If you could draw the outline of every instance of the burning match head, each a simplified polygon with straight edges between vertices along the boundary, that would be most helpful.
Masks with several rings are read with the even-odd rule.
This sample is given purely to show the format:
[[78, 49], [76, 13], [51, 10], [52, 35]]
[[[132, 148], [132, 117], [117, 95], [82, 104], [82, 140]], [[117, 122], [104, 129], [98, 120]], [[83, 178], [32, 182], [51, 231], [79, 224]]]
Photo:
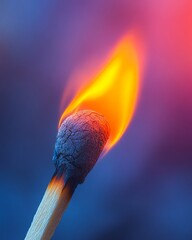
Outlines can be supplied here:
[[58, 132], [53, 159], [53, 161], [56, 167], [56, 172], [61, 174], [64, 173], [65, 181], [67, 181], [72, 178], [78, 183], [82, 183], [89, 172], [92, 169], [104, 148], [105, 145], [109, 137], [109, 124], [103, 116], [96, 112], [89, 110], [83, 110], [75, 113], [66, 118], [61, 125]]

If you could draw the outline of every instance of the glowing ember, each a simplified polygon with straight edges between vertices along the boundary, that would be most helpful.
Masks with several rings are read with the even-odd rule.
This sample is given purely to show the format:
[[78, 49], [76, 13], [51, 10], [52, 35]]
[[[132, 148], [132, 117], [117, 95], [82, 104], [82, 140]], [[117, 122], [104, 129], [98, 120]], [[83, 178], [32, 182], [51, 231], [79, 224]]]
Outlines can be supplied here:
[[134, 38], [127, 36], [122, 38], [116, 46], [111, 52], [107, 61], [103, 68], [97, 71], [97, 73], [86, 85], [82, 84], [72, 100], [64, 111], [59, 122], [59, 126], [64, 119], [70, 114], [82, 109], [91, 109], [103, 115], [110, 124], [111, 132], [109, 140], [105, 149], [107, 152], [120, 139], [131, 121], [136, 106], [139, 89], [140, 70], [139, 55]]
[[48, 186], [48, 188], [51, 192], [54, 188], [54, 191], [58, 192], [58, 193], [62, 191], [65, 183], [64, 182], [63, 178], [58, 178], [54, 176], [51, 180]]

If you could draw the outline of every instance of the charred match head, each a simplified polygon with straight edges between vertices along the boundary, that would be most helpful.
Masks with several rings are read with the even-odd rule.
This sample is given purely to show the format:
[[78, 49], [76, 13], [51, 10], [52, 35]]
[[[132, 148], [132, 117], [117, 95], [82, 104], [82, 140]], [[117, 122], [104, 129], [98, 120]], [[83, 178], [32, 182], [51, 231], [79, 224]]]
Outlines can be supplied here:
[[71, 115], [64, 120], [59, 129], [55, 146], [53, 161], [56, 167], [56, 174], [64, 174], [66, 182], [70, 179], [74, 179], [78, 183], [82, 183], [89, 172], [92, 169], [104, 148], [105, 145], [109, 137], [109, 124], [103, 116], [96, 112], [89, 110], [82, 110]]

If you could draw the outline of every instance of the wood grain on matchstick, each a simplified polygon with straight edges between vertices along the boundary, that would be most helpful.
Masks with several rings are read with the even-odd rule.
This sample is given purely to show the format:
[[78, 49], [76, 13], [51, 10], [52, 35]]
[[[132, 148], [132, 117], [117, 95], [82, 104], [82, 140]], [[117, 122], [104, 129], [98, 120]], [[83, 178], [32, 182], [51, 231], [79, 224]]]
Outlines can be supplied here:
[[57, 179], [55, 176], [51, 181], [46, 190], [43, 198], [34, 217], [31, 225], [25, 238], [25, 240], [49, 240], [52, 236], [55, 230], [70, 199], [75, 188], [76, 187], [69, 183], [65, 185], [64, 184], [63, 178], [61, 178]]

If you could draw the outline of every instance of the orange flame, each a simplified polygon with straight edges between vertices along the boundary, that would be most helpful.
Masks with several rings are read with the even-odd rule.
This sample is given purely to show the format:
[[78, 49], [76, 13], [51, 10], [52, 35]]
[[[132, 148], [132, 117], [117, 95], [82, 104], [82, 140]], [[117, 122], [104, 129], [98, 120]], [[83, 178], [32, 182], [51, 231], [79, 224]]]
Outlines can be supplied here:
[[125, 36], [117, 44], [110, 54], [106, 64], [103, 67], [89, 82], [88, 84], [81, 86], [78, 92], [77, 92], [72, 100], [64, 111], [59, 122], [59, 126], [68, 115], [82, 109], [90, 109], [102, 114], [106, 118], [110, 125], [111, 131], [109, 140], [105, 150], [108, 150], [117, 143], [127, 128], [133, 116], [136, 106], [139, 90], [140, 68], [139, 55], [135, 40], [130, 36]]

